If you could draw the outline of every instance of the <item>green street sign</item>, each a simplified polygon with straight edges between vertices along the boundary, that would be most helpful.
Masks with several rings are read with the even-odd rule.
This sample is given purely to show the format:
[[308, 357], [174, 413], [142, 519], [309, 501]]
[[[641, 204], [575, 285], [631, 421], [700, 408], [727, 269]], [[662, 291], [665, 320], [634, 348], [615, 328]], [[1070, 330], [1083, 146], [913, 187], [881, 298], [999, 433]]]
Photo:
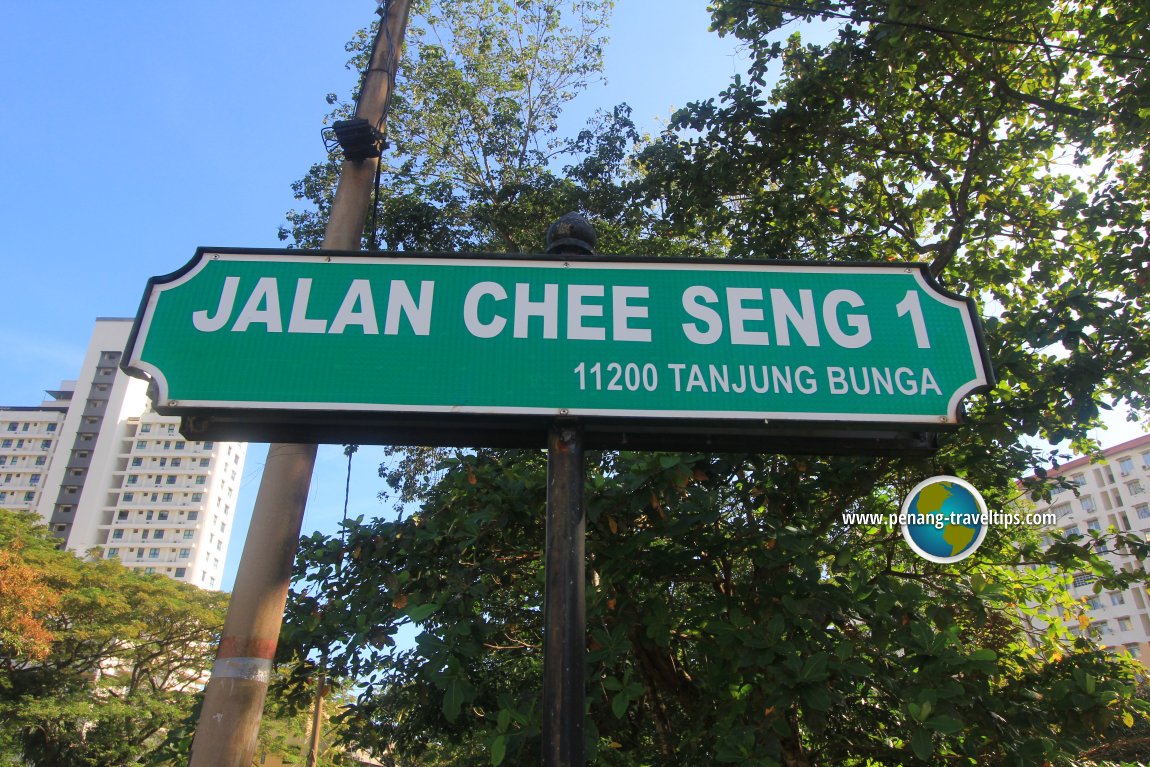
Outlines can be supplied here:
[[276, 413], [279, 418], [340, 414], [366, 420], [412, 415], [645, 420], [662, 424], [714, 422], [851, 424], [925, 430], [957, 423], [962, 399], [991, 385], [991, 375], [973, 302], [943, 290], [920, 264], [828, 263], [421, 254], [351, 254], [322, 251], [200, 249], [187, 267], [150, 281], [125, 358], [124, 369], [151, 380], [156, 408], [175, 413]]

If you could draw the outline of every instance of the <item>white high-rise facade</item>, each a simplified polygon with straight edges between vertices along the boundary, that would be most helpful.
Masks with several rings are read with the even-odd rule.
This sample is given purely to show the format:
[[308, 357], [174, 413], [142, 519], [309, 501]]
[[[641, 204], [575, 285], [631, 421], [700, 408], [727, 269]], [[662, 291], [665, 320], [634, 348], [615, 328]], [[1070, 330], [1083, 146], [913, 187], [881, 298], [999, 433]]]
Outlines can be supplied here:
[[145, 382], [125, 375], [118, 367], [132, 325], [129, 319], [99, 318], [77, 380], [65, 382], [39, 407], [0, 407], [0, 507], [36, 510], [68, 549], [82, 555], [95, 551], [105, 558], [117, 557], [127, 566], [165, 575], [205, 588], [219, 588], [233, 524], [247, 444], [185, 440], [179, 433], [179, 419], [154, 413], [147, 398]]
[[[1091, 530], [1105, 532], [1112, 527], [1119, 531], [1136, 533], [1144, 538], [1150, 536], [1150, 434], [1101, 450], [1101, 462], [1081, 457], [1049, 472], [1050, 476], [1067, 478], [1077, 492], [1062, 491], [1054, 494], [1049, 502], [1039, 502], [1037, 512], [1054, 512], [1058, 520], [1058, 527], [1066, 533], [1088, 535]], [[1150, 597], [1145, 586], [1137, 584], [1125, 591], [1103, 591], [1095, 594], [1093, 577], [1086, 574], [1072, 574], [1072, 595], [1082, 600], [1086, 629], [1097, 633], [1102, 643], [1113, 648], [1129, 650], [1133, 656], [1150, 666]], [[1096, 549], [1119, 569], [1131, 570], [1143, 566], [1143, 562], [1127, 552], [1111, 550], [1104, 542], [1098, 542]], [[1072, 616], [1071, 630], [1077, 634], [1083, 629]]]

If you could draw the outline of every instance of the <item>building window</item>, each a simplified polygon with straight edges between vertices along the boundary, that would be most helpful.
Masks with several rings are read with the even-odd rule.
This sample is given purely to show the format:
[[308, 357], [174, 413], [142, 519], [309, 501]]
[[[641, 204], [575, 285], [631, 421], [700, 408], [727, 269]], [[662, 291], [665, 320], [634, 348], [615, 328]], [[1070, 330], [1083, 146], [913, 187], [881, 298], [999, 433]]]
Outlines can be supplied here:
[[184, 578], [186, 575], [186, 568], [179, 567], [181, 568], [175, 568], [174, 578]]
[[172, 459], [171, 464], [172, 467], [177, 467], [181, 466], [181, 461], [182, 459], [178, 457]]
[[1073, 582], [1073, 587], [1082, 587], [1088, 585], [1096, 580], [1096, 577], [1090, 574], [1081, 573], [1074, 575]]
[[43, 456], [37, 456], [35, 460], [35, 466], [44, 466], [46, 463], [46, 458]]
[[1125, 599], [1123, 594], [1119, 592], [1112, 592], [1109, 594], [1110, 604], [1113, 606], [1117, 606], [1125, 604]]
[[167, 503], [172, 502], [173, 498], [173, 493], [167, 492], [162, 494], [162, 502]]
[[169, 475], [166, 479], [166, 484], [171, 485], [175, 485], [177, 479], [176, 475]]
[[125, 510], [119, 510], [116, 518], [120, 521], [127, 521], [129, 512]]
[[[214, 441], [205, 441], [203, 444], [204, 449], [211, 450], [214, 446]], [[1145, 456], [1148, 463], [1146, 464], [1150, 467], [1150, 453], [1148, 453], [1143, 455]]]
[[1082, 508], [1084, 512], [1091, 513], [1096, 510], [1096, 504], [1091, 496], [1083, 496], [1080, 500]]
[[117, 529], [112, 531], [112, 539], [122, 539], [124, 531], [121, 529]]
[[198, 492], [191, 495], [191, 502], [202, 502], [203, 494]]
[[106, 554], [107, 557], [110, 558], [118, 557], [119, 553], [119, 549], [114, 547], [107, 549]]
[[1103, 605], [1101, 599], [1098, 595], [1094, 595], [1086, 599], [1087, 606], [1094, 610], [1101, 609]]
[[129, 475], [127, 478], [127, 484], [138, 484], [138, 475]]
[[1128, 476], [1133, 470], [1133, 458], [1128, 456], [1127, 456], [1119, 458], [1118, 463], [1121, 476]]
[[157, 548], [150, 548], [148, 551], [148, 557], [152, 559], [158, 559], [160, 550]]
[[31, 502], [35, 500], [35, 495], [36, 495], [34, 491], [27, 491], [24, 496], [24, 502]]
[[194, 535], [194, 530], [183, 530], [183, 537], [185, 540], [192, 539]]
[[1112, 628], [1107, 621], [1100, 621], [1093, 625], [1098, 633], [1104, 637], [1113, 633]]
[[[168, 520], [169, 516], [169, 512], [162, 510], [158, 512], [158, 518], [160, 521], [164, 521]], [[169, 500], [171, 499], [166, 497], [165, 500]], [[169, 496], [171, 494], [165, 494], [165, 496]]]
[[134, 467], [142, 467], [142, 457], [133, 457], [131, 464]]
[[196, 485], [206, 485], [206, 477], [202, 476], [197, 476], [195, 482]]
[[136, 449], [140, 450], [144, 450], [147, 446], [147, 442], [144, 440], [140, 440], [136, 442]]
[[1090, 519], [1086, 521], [1086, 530], [1098, 531], [1101, 529], [1100, 524], [1098, 519]]
[[49, 423], [47, 427], [47, 431], [51, 433], [51, 432], [55, 432], [57, 427], [57, 424], [53, 423]]
[[198, 519], [198, 511], [190, 511], [188, 514], [188, 520], [193, 521]]
[[185, 559], [190, 557], [190, 548], [181, 548], [179, 551], [179, 558]]
[[1139, 519], [1145, 519], [1150, 518], [1150, 504], [1142, 503], [1134, 506], [1134, 509], [1137, 513]]
[[1131, 496], [1143, 494], [1144, 490], [1139, 479], [1135, 479], [1126, 483], [1128, 491]]
[[1127, 617], [1120, 617], [1117, 619], [1118, 629], [1121, 631], [1127, 631], [1131, 630], [1133, 626], [1131, 618]]
[[151, 424], [142, 424], [140, 428], [140, 433], [149, 433], [151, 430]]
[[13, 443], [12, 439], [6, 439], [0, 442], [0, 447], [8, 448], [12, 447]]
[[153, 537], [157, 540], [162, 540], [165, 536], [165, 530], [156, 530]]
[[122, 502], [132, 502], [134, 499], [134, 492], [126, 492], [122, 494]]
[[144, 573], [147, 574], [155, 574], [156, 570], [154, 567], [144, 567]]

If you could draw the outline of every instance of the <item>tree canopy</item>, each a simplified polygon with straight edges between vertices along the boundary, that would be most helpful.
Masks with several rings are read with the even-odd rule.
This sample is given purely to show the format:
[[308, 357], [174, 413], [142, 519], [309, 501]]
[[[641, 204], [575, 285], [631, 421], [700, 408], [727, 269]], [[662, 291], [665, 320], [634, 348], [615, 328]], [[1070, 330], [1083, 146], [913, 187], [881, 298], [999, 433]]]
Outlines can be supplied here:
[[[19, 616], [6, 626], [0, 652], [0, 738], [9, 754], [19, 754], [30, 765], [117, 765], [140, 762], [159, 749], [169, 729], [186, 717], [212, 660], [222, 623], [226, 595], [127, 569], [116, 560], [86, 561], [57, 548], [57, 541], [34, 514], [0, 511], [0, 613]], [[19, 635], [9, 640], [11, 628]]]
[[[1087, 432], [1117, 402], [1145, 417], [1150, 363], [1148, 180], [1150, 10], [1137, 3], [814, 2], [797, 5], [730, 0], [714, 5], [714, 27], [745, 42], [751, 63], [721, 95], [686, 106], [663, 135], [643, 143], [623, 110], [576, 140], [565, 177], [547, 163], [495, 162], [494, 183], [428, 170], [444, 138], [429, 134], [440, 117], [412, 108], [409, 145], [393, 122], [395, 198], [378, 224], [382, 242], [409, 248], [521, 249], [526, 239], [498, 221], [539, 222], [538, 213], [577, 203], [610, 234], [604, 251], [752, 258], [924, 261], [945, 286], [980, 302], [998, 387], [968, 404], [966, 424], [941, 436], [939, 452], [927, 458], [791, 456], [784, 445], [766, 445], [761, 454], [596, 453], [587, 460], [588, 746], [594, 763], [613, 765], [728, 763], [759, 765], [1074, 764], [1122, 736], [1147, 707], [1135, 692], [1136, 666], [1090, 638], [1088, 607], [1067, 588], [1067, 573], [1093, 578], [1095, 590], [1120, 590], [1145, 580], [1141, 567], [1121, 568], [1101, 548], [1144, 558], [1147, 544], [1124, 529], [1058, 537], [1045, 548], [1031, 529], [994, 528], [975, 557], [947, 566], [921, 560], [907, 550], [897, 529], [843, 525], [845, 512], [893, 513], [920, 478], [946, 473], [963, 477], [983, 492], [991, 509], [1012, 510], [1053, 489], [1043, 470], [1063, 455], [1032, 438], [1090, 449]], [[417, 511], [349, 524], [343, 535], [305, 537], [281, 650], [300, 683], [322, 650], [334, 677], [362, 686], [343, 716], [358, 743], [393, 747], [413, 764], [495, 764], [533, 761], [538, 752], [545, 460], [539, 451], [412, 451], [386, 473]], [[523, 81], [495, 67], [517, 27], [493, 17], [486, 64], [471, 67], [466, 42], [441, 56], [416, 45], [406, 71], [434, 62], [440, 75], [407, 83], [409, 104], [436, 103], [500, 77], [496, 91], [522, 105]], [[523, 144], [523, 113], [490, 101], [452, 101], [473, 110], [463, 143], [486, 157]], [[301, 245], [322, 208], [330, 168], [313, 170], [299, 191], [314, 196], [318, 212], [291, 216]], [[784, 28], [816, 17], [835, 24], [829, 43], [813, 46]], [[476, 4], [512, 16], [550, 3]], [[532, 192], [499, 197], [507, 178]]]

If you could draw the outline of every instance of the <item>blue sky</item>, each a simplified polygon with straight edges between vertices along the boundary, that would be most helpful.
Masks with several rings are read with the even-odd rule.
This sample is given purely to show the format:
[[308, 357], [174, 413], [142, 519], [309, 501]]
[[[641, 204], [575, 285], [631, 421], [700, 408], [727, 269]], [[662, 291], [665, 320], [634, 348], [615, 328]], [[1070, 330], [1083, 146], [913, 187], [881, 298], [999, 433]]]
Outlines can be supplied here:
[[[189, 260], [198, 246], [281, 247], [276, 231], [295, 202], [289, 185], [325, 156], [320, 136], [327, 92], [348, 93], [357, 75], [346, 68], [345, 42], [375, 18], [372, 0], [309, 2], [302, 0], [204, 0], [192, 4], [129, 0], [101, 4], [41, 0], [6, 4], [0, 19], [0, 210], [5, 235], [0, 240], [0, 334], [6, 353], [0, 356], [0, 404], [39, 404], [45, 390], [77, 374], [96, 316], [134, 316], [148, 278], [175, 270]], [[582, 94], [568, 112], [575, 128], [597, 109], [628, 101], [640, 126], [655, 132], [676, 106], [716, 95], [742, 64], [733, 42], [709, 33], [705, 0], [674, 0], [657, 4], [618, 0], [606, 55], [606, 82]], [[322, 448], [303, 530], [335, 530], [342, 513], [346, 463], [339, 446]], [[365, 446], [355, 457], [349, 513], [371, 515], [385, 510], [375, 496], [383, 486], [376, 473], [382, 450]], [[225, 583], [234, 577], [266, 449], [256, 444], [249, 451], [235, 535], [231, 541]]]

